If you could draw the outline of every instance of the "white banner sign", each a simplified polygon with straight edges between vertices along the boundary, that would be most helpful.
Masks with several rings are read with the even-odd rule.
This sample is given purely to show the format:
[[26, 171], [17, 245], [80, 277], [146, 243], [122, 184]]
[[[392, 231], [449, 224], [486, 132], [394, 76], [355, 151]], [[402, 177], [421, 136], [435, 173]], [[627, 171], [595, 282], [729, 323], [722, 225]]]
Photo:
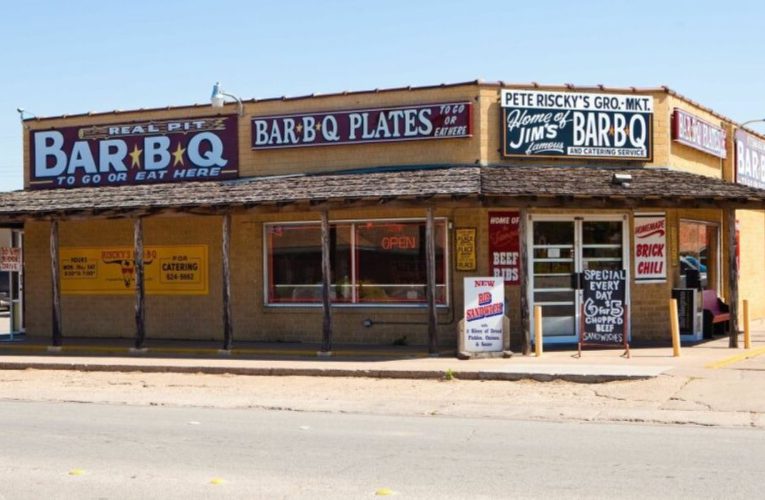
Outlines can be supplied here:
[[22, 269], [22, 259], [21, 248], [5, 247], [0, 247], [0, 271], [7, 271], [20, 272]]
[[635, 278], [636, 282], [661, 281], [666, 281], [666, 218], [664, 214], [634, 214]]
[[464, 349], [469, 352], [494, 352], [503, 350], [503, 333], [504, 303], [504, 279], [494, 277], [471, 277], [464, 280]]

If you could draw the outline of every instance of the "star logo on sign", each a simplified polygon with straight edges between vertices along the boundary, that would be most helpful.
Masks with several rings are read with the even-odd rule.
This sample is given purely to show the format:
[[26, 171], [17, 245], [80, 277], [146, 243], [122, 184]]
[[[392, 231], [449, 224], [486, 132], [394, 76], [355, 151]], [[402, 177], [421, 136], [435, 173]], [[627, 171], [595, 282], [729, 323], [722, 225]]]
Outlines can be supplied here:
[[317, 130], [315, 131], [320, 131], [321, 129], [321, 125], [320, 123], [316, 123], [314, 127]]
[[172, 154], [174, 158], [173, 167], [177, 166], [179, 163], [181, 166], [185, 166], [183, 159], [183, 156], [186, 150], [186, 149], [181, 147], [181, 142], [178, 142], [176, 150]]
[[299, 134], [302, 133], [303, 125], [301, 124], [297, 124], [295, 128]]
[[613, 126], [611, 127], [610, 128], [608, 132], [609, 135], [613, 136], [615, 134], [615, 130]]
[[139, 169], [141, 168], [140, 157], [143, 151], [143, 150], [139, 149], [137, 144], [135, 144], [133, 150], [129, 155], [132, 160], [131, 164], [131, 168], [135, 168]]

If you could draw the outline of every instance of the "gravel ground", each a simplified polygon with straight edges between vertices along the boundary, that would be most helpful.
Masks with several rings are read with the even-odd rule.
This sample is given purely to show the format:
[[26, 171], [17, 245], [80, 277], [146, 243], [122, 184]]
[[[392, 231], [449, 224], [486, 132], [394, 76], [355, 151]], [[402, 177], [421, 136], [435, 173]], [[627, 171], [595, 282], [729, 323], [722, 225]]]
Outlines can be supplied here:
[[151, 405], [229, 408], [249, 408], [389, 415], [429, 415], [507, 418], [511, 419], [634, 422], [765, 428], [765, 395], [755, 389], [765, 380], [764, 372], [728, 371], [722, 379], [664, 375], [649, 380], [585, 384], [565, 382], [503, 381], [417, 380], [317, 377], [266, 377], [223, 375], [158, 373], [117, 373], [39, 370], [0, 371], [0, 400], [90, 402], [132, 405]]

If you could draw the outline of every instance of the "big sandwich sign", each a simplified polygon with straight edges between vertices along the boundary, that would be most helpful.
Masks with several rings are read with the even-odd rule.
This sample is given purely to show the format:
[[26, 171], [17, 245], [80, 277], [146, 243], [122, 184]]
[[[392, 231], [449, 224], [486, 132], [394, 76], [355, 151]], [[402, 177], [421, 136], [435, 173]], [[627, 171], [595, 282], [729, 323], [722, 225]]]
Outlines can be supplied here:
[[652, 157], [651, 139], [652, 135], [653, 97], [641, 95], [559, 92], [506, 89], [501, 91], [503, 153], [505, 157], [597, 158], [642, 161], [650, 161]]

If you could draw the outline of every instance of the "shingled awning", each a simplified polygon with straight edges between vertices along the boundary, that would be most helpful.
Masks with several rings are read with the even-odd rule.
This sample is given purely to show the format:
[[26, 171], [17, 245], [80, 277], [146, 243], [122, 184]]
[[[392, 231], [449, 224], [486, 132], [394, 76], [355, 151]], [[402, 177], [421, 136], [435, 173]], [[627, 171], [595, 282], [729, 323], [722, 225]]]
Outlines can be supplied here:
[[[569, 166], [456, 166], [369, 169], [335, 173], [247, 178], [229, 181], [45, 190], [32, 190], [0, 193], [0, 220], [9, 221], [56, 216], [125, 216], [166, 210], [199, 213], [213, 213], [236, 209], [266, 208], [297, 204], [352, 208], [362, 204], [375, 204], [393, 201], [413, 202], [431, 200], [440, 204], [479, 201], [486, 206], [503, 205], [591, 208], [654, 207], [765, 209], [765, 191], [727, 182], [717, 179], [665, 168]], [[632, 176], [628, 183], [614, 182], [614, 173]]]

